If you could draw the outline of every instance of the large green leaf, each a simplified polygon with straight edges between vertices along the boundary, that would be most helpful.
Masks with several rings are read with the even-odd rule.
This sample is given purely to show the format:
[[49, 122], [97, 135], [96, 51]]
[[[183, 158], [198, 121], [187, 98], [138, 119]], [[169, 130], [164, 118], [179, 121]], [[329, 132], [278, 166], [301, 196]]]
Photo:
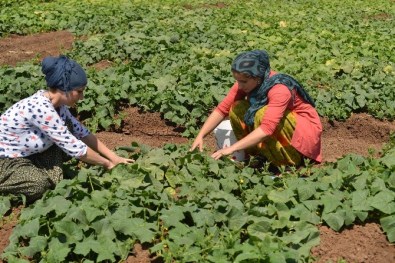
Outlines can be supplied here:
[[339, 231], [344, 224], [344, 214], [342, 213], [331, 213], [323, 215], [323, 219], [330, 227], [336, 231]]
[[57, 239], [53, 237], [48, 244], [48, 252], [45, 257], [44, 257], [47, 262], [53, 262], [55, 263], [60, 262], [64, 262], [71, 249], [69, 246], [62, 243]]
[[391, 216], [384, 217], [380, 219], [380, 222], [384, 231], [387, 235], [390, 242], [395, 242], [395, 215], [391, 215]]

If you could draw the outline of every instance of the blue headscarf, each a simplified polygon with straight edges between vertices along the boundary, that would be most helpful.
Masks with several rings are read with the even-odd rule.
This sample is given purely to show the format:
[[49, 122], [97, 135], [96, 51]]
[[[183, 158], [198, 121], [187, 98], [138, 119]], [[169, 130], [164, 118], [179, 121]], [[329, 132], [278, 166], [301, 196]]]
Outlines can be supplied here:
[[82, 87], [87, 85], [87, 77], [85, 72], [80, 65], [76, 62], [63, 55], [58, 56], [60, 57], [47, 57], [43, 59], [42, 64], [42, 71], [45, 75], [45, 79], [48, 87], [52, 88], [56, 88], [66, 92], [68, 92], [76, 88]]
[[277, 84], [283, 84], [291, 91], [295, 88], [299, 95], [308, 103], [315, 107], [314, 101], [312, 99], [299, 82], [292, 77], [288, 75], [280, 73], [273, 76], [269, 77], [271, 71], [270, 66], [269, 57], [266, 51], [262, 50], [252, 50], [254, 51], [249, 51], [239, 54], [234, 60], [231, 67], [232, 71], [246, 74], [253, 77], [258, 77], [262, 79], [262, 84], [249, 93], [249, 98], [250, 106], [245, 115], [244, 120], [246, 124], [252, 126], [254, 123], [254, 118], [257, 111], [268, 103], [267, 95], [270, 89]]

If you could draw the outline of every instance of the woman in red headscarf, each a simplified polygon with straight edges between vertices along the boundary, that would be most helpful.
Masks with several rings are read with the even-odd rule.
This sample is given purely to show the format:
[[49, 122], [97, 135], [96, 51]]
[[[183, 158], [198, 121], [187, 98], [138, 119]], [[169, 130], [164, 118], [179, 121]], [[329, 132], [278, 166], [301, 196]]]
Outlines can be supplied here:
[[65, 56], [45, 58], [42, 63], [42, 71], [45, 75], [48, 90], [40, 90], [31, 96], [20, 101], [13, 105], [0, 116], [0, 194], [24, 194], [29, 202], [41, 197], [46, 190], [54, 187], [63, 177], [62, 167], [65, 157], [74, 157], [82, 161], [110, 169], [121, 163], [130, 163], [134, 160], [124, 158], [117, 155], [109, 149], [83, 126], [70, 112], [68, 108], [74, 106], [79, 100], [83, 99], [83, 93], [87, 83], [87, 78], [85, 72], [79, 64]]

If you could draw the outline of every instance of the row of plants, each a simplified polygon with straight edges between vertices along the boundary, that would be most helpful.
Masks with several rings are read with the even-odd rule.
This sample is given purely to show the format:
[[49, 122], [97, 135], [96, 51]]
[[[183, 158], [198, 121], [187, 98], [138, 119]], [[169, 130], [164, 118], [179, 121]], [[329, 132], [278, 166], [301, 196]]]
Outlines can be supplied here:
[[110, 172], [93, 166], [75, 170], [75, 165], [70, 166], [69, 173], [74, 179], [65, 179], [52, 191], [47, 192], [43, 198], [21, 212], [19, 222], [10, 239], [11, 243], [2, 256], [10, 262], [115, 262], [126, 258], [132, 246], [138, 242], [148, 247], [153, 256], [166, 262], [250, 262], [257, 259], [266, 262], [311, 262], [310, 249], [319, 243], [318, 224], [326, 224], [336, 231], [353, 224], [375, 220], [379, 221], [390, 242], [395, 242], [395, 172], [394, 168], [395, 152], [391, 146], [380, 159], [350, 155], [320, 169], [308, 165], [300, 170], [282, 171], [281, 176], [274, 177], [267, 167], [260, 170], [241, 165], [235, 165], [230, 159], [215, 161], [206, 154], [188, 151], [188, 146], [167, 145], [160, 149], [150, 149], [146, 146], [134, 143], [131, 147], [123, 147], [117, 152], [137, 159], [133, 165], [120, 165]]

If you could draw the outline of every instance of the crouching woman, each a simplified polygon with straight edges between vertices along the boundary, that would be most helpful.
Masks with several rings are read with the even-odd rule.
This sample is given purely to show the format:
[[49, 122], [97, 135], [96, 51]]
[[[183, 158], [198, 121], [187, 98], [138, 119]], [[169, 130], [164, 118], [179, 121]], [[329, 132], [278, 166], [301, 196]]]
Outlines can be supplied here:
[[233, 130], [238, 141], [234, 144], [224, 149], [220, 149], [212, 154], [213, 158], [217, 159], [243, 149], [250, 155], [260, 155], [276, 166], [287, 165], [298, 166], [303, 164], [306, 158], [316, 162], [322, 162], [321, 139], [322, 127], [319, 116], [314, 107], [314, 102], [303, 88], [295, 79], [288, 75], [275, 72], [271, 69], [267, 52], [263, 50], [255, 50], [239, 54], [232, 63], [231, 69], [233, 76], [236, 81], [225, 98], [210, 115], [199, 132], [190, 150], [197, 148], [202, 150], [204, 137], [214, 129], [224, 118], [229, 117]]
[[41, 197], [45, 191], [54, 187], [63, 177], [62, 166], [67, 157], [74, 157], [82, 161], [110, 169], [121, 163], [130, 163], [134, 160], [120, 157], [108, 148], [70, 113], [69, 108], [74, 106], [79, 100], [83, 99], [83, 93], [87, 84], [87, 77], [85, 72], [79, 64], [65, 56], [47, 57], [42, 61], [42, 71], [45, 75], [48, 90], [40, 90], [31, 96], [21, 100], [13, 105], [0, 116], [0, 194], [24, 194], [29, 203]]

